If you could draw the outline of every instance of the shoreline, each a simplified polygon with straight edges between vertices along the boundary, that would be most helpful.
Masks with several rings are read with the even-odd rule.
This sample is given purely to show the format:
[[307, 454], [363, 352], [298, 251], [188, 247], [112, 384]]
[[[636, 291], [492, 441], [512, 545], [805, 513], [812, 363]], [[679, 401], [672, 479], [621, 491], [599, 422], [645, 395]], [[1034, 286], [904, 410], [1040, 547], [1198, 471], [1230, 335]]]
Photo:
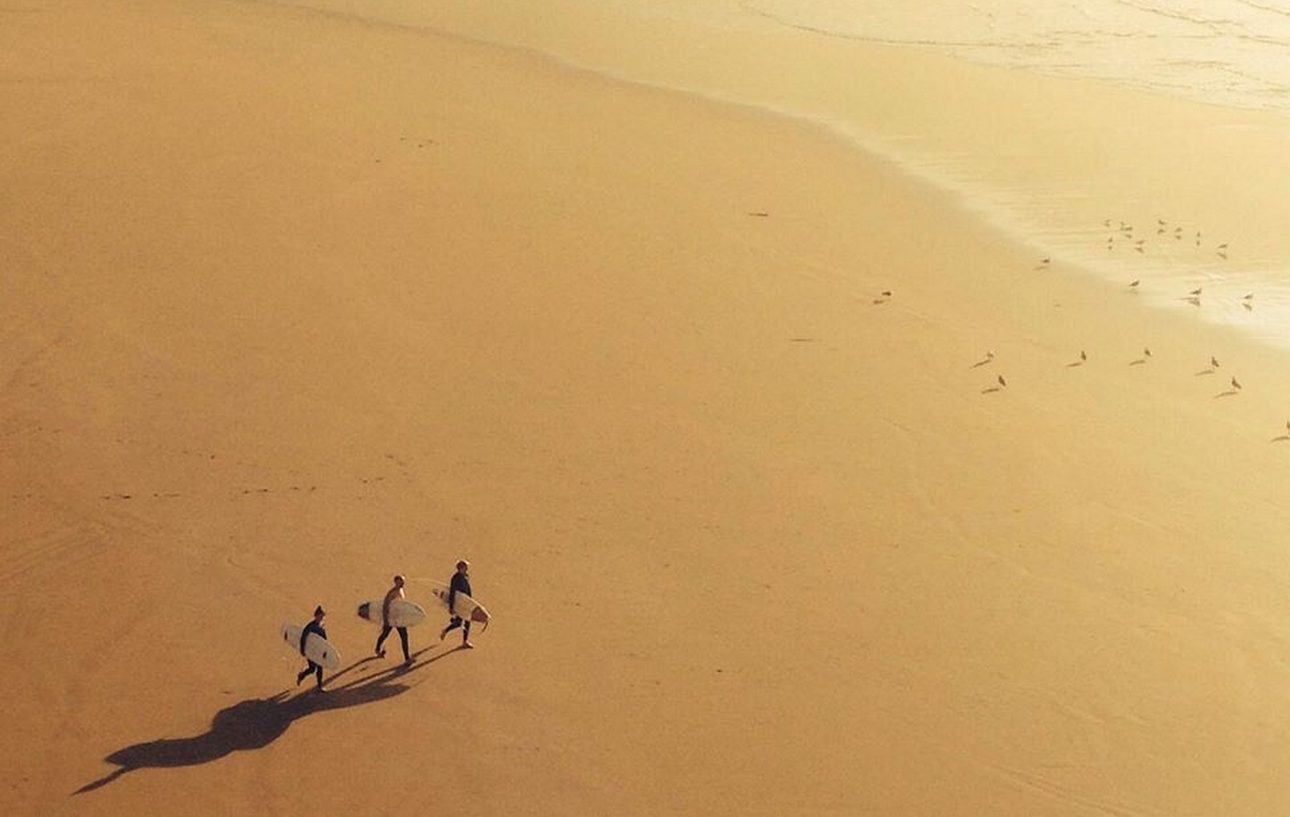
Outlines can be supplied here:
[[[1280, 227], [1290, 216], [1280, 191], [1290, 186], [1290, 160], [1280, 146], [1290, 142], [1290, 116], [1280, 111], [1254, 110], [1163, 95], [1100, 79], [1060, 76], [973, 62], [951, 55], [827, 36], [749, 17], [732, 32], [718, 28], [737, 19], [732, 11], [709, 20], [589, 8], [578, 0], [565, 0], [562, 14], [540, 14], [524, 0], [513, 1], [479, 14], [466, 3], [447, 3], [428, 11], [399, 0], [364, 4], [379, 19], [532, 52], [574, 69], [800, 120], [837, 136], [935, 189], [1023, 246], [1113, 285], [1141, 280], [1139, 290], [1151, 307], [1187, 311], [1290, 352], [1290, 240]], [[1206, 309], [1189, 309], [1184, 296], [1199, 285], [1209, 290]], [[892, 90], [868, 77], [915, 76]], [[349, 0], [321, 0], [311, 7], [350, 9]], [[1203, 156], [1198, 141], [1212, 137], [1220, 152]], [[659, 41], [672, 44], [666, 55], [648, 47]], [[1138, 229], [1128, 238], [1116, 229], [1125, 222]], [[1258, 297], [1254, 310], [1241, 300], [1253, 290]], [[701, 61], [693, 56], [700, 48], [713, 51]], [[1122, 239], [1109, 253], [1106, 238]]]

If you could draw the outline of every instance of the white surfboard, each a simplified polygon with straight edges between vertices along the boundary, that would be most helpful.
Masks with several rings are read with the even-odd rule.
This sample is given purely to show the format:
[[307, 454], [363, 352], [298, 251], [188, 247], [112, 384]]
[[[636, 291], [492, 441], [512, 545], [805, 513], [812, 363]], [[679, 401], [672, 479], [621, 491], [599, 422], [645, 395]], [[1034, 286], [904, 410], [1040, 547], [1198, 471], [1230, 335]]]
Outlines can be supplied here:
[[[457, 593], [454, 600], [455, 614], [460, 617], [487, 626], [490, 620], [490, 614], [484, 606], [470, 596], [463, 593]], [[437, 582], [431, 582], [433, 595], [447, 610], [450, 586]]]
[[[341, 659], [339, 651], [328, 641], [322, 638], [316, 633], [310, 633], [305, 643], [304, 657], [322, 666], [326, 669], [334, 670], [340, 667]], [[282, 625], [280, 633], [283, 641], [295, 654], [300, 655], [300, 639], [304, 630], [303, 626], [287, 623]]]
[[[416, 603], [403, 599], [396, 599], [391, 602], [389, 610], [389, 625], [395, 627], [412, 627], [424, 622], [427, 617], [425, 609]], [[383, 599], [368, 600], [358, 606], [357, 613], [360, 618], [377, 625], [383, 625], [382, 614]]]

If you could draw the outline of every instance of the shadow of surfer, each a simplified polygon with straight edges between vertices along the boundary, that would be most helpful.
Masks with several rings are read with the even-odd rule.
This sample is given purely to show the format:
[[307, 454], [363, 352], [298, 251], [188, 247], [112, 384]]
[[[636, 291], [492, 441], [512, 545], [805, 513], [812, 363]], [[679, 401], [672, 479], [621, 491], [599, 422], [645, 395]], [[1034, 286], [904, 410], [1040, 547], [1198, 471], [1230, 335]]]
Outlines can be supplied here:
[[[262, 749], [284, 734], [294, 721], [313, 713], [351, 707], [386, 700], [406, 692], [411, 686], [402, 682], [407, 676], [452, 652], [448, 651], [412, 665], [392, 668], [339, 685], [334, 682], [339, 678], [374, 659], [365, 658], [341, 670], [330, 679], [328, 692], [320, 695], [312, 692], [291, 696], [287, 690], [265, 698], [248, 699], [216, 712], [207, 733], [187, 738], [165, 738], [127, 746], [106, 756], [104, 760], [119, 767], [110, 773], [77, 789], [73, 794], [83, 794], [110, 784], [128, 772], [144, 768], [175, 768], [210, 763], [234, 752]], [[412, 655], [414, 660], [434, 648], [427, 648]]]

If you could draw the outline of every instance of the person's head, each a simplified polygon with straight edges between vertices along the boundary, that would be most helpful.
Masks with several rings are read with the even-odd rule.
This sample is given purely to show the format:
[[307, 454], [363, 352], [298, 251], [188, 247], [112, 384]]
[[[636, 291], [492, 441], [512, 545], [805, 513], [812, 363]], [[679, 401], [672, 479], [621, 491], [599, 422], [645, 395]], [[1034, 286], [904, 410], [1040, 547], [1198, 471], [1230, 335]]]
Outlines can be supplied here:
[[456, 568], [458, 572], [464, 574], [468, 572], [469, 568], [469, 562], [465, 560], [461, 560], [456, 563]]
[[394, 586], [400, 588], [404, 586], [405, 582], [405, 577], [400, 574], [396, 574], [393, 579]]
[[314, 611], [314, 618], [316, 621], [320, 621], [325, 617], [326, 613], [325, 609], [319, 604]]

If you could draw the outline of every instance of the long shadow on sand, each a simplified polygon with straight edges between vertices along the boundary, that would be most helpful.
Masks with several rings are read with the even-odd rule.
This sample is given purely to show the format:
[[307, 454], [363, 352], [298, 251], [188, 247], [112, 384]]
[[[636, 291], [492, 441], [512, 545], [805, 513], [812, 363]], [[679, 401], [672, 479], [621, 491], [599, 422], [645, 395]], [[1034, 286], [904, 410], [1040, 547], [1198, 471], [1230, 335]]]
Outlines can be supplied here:
[[[339, 671], [328, 680], [328, 691], [320, 695], [311, 691], [293, 695], [288, 690], [266, 698], [248, 699], [216, 712], [208, 732], [193, 737], [160, 739], [128, 746], [109, 754], [104, 760], [120, 767], [103, 777], [86, 784], [73, 793], [78, 795], [98, 789], [135, 770], [146, 768], [171, 768], [198, 765], [217, 760], [233, 752], [264, 748], [285, 733], [294, 721], [314, 713], [351, 707], [389, 699], [408, 691], [412, 686], [403, 682], [421, 669], [455, 651], [449, 650], [407, 667], [401, 665], [339, 685], [336, 680], [375, 659], [365, 658]], [[412, 654], [415, 661], [431, 649], [427, 648]]]

